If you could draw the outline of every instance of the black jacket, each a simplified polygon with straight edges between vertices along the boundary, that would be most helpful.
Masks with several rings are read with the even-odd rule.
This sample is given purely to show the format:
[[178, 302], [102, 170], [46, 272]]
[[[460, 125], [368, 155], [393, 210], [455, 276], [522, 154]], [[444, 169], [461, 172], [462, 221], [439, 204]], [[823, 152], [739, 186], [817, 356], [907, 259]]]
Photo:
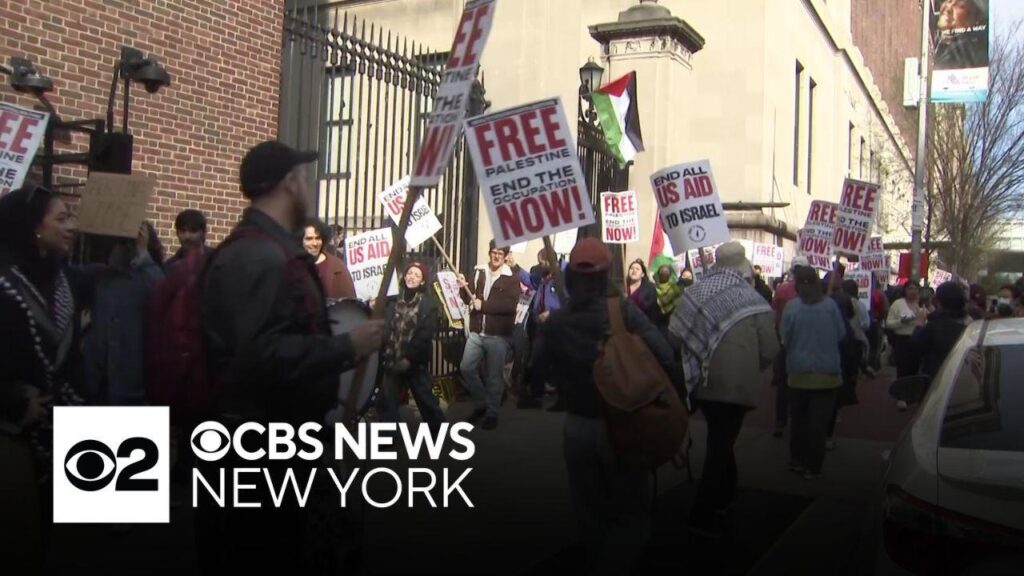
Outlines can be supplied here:
[[291, 422], [320, 421], [336, 402], [340, 373], [354, 366], [355, 356], [349, 335], [332, 336], [330, 332], [323, 294], [313, 260], [292, 235], [261, 211], [249, 208], [226, 242], [213, 253], [205, 272], [202, 305], [203, 326], [210, 378], [219, 382], [220, 392], [219, 410], [223, 414], [256, 421], [278, 420]]
[[[426, 367], [430, 363], [434, 337], [438, 329], [440, 312], [438, 300], [432, 295], [430, 287], [426, 286], [418, 308], [417, 321], [412, 337], [403, 347], [400, 356], [407, 359], [413, 369]], [[395, 313], [397, 298], [392, 298], [388, 304], [387, 316], [389, 320], [386, 325], [384, 341], [386, 346], [390, 340], [392, 328], [395, 324]]]
[[[606, 298], [571, 304], [552, 313], [547, 322], [540, 327], [538, 339], [534, 346], [533, 361], [541, 373], [546, 374], [550, 383], [558, 388], [565, 397], [567, 412], [580, 416], [594, 418], [602, 417], [602, 402], [593, 380], [593, 367], [598, 355], [598, 347], [610, 329]], [[661, 333], [630, 300], [622, 299], [624, 323], [630, 332], [640, 335], [677, 386], [682, 383], [680, 377], [681, 366], [675, 364], [672, 349]]]
[[947, 357], [967, 327], [964, 318], [959, 318], [941, 311], [937, 311], [929, 316], [928, 322], [925, 326], [916, 328], [911, 341], [922, 358], [921, 371], [930, 378], [935, 377]]

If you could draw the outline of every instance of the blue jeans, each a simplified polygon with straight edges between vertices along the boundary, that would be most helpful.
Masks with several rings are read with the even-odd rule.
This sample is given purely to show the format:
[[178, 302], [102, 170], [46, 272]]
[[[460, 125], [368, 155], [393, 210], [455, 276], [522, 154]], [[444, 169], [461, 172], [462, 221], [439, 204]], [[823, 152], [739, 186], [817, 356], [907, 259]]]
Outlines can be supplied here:
[[[498, 336], [487, 336], [471, 332], [467, 339], [460, 368], [465, 385], [478, 407], [486, 407], [488, 416], [498, 416], [505, 385], [504, 376], [504, 366], [509, 348], [508, 340]], [[485, 362], [486, 388], [480, 376], [479, 369], [481, 362]]]
[[409, 372], [402, 374], [385, 374], [381, 394], [378, 401], [381, 421], [400, 422], [399, 407], [399, 400], [402, 388], [408, 388], [414, 399], [423, 422], [429, 424], [431, 428], [436, 431], [445, 420], [445, 416], [440, 407], [438, 399], [433, 393], [431, 379], [425, 368], [411, 368]]

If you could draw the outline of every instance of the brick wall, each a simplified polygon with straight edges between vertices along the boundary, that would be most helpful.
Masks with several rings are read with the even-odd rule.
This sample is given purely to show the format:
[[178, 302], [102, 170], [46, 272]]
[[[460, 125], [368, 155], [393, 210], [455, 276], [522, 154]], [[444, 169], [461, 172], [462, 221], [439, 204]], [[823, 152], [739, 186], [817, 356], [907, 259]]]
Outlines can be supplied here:
[[895, 119], [902, 135], [913, 153], [916, 148], [917, 126], [917, 110], [903, 108], [903, 82], [904, 60], [909, 57], [920, 57], [920, 43], [921, 9], [919, 0], [853, 0], [851, 22], [854, 43], [860, 50], [882, 95]]
[[[283, 0], [0, 0], [0, 56], [6, 64], [10, 56], [27, 56], [42, 73], [53, 78], [55, 90], [48, 96], [64, 120], [105, 117], [112, 72], [123, 43], [157, 58], [172, 76], [172, 85], [153, 95], [138, 85], [132, 87], [129, 130], [135, 137], [133, 172], [155, 176], [158, 193], [149, 211], [163, 238], [171, 242], [173, 217], [184, 208], [197, 208], [209, 214], [212, 240], [219, 241], [230, 229], [244, 205], [237, 184], [238, 164], [246, 149], [257, 142], [276, 137]], [[33, 106], [35, 99], [15, 93], [4, 80], [0, 100]], [[67, 166], [58, 172], [60, 182], [84, 179], [85, 170]], [[123, 84], [119, 88], [115, 112], [115, 128], [120, 131]], [[58, 152], [82, 150], [84, 137], [68, 145], [58, 145]]]

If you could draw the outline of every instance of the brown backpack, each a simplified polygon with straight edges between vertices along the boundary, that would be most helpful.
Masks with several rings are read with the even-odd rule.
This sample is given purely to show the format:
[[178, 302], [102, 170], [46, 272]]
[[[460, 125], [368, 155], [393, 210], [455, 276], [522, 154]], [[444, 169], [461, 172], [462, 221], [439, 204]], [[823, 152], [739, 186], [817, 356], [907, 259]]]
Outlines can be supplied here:
[[624, 324], [621, 299], [613, 298], [608, 301], [610, 332], [599, 352], [593, 371], [595, 384], [604, 401], [606, 418], [610, 439], [620, 465], [632, 469], [655, 469], [668, 462], [678, 453], [686, 437], [688, 422], [688, 414], [668, 376], [641, 336], [629, 332]]

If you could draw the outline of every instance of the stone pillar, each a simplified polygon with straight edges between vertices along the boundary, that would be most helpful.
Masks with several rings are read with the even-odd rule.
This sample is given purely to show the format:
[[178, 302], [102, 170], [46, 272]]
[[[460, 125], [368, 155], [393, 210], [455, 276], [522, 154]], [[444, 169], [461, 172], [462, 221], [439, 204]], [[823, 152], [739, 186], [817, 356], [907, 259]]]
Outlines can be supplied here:
[[705, 40], [690, 25], [653, 0], [642, 1], [620, 13], [617, 22], [592, 25], [589, 29], [591, 36], [602, 44], [602, 63], [606, 69], [604, 81], [612, 80], [630, 71], [636, 71], [640, 123], [645, 150], [636, 156], [630, 175], [630, 188], [638, 192], [641, 241], [627, 245], [626, 262], [639, 258], [647, 259], [656, 215], [656, 206], [649, 179], [653, 172], [675, 163], [700, 159], [682, 157], [682, 143], [687, 133], [687, 110], [678, 103], [686, 101], [685, 93], [696, 88], [691, 75], [694, 54], [703, 48]]

